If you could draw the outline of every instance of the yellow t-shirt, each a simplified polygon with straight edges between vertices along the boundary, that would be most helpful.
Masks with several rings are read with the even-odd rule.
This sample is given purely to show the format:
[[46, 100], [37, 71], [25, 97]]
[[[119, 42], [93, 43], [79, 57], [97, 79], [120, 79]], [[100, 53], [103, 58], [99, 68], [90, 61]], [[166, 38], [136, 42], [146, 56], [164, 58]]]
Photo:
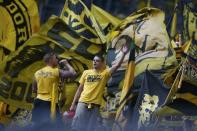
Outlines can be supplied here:
[[105, 70], [98, 72], [94, 70], [88, 70], [84, 71], [79, 82], [80, 84], [84, 84], [84, 87], [80, 97], [79, 102], [92, 103], [101, 105], [102, 99], [103, 94], [105, 89], [106, 84], [111, 75], [110, 71], [109, 69], [105, 69]]
[[[51, 101], [51, 95], [53, 86], [55, 86], [55, 91], [57, 95], [58, 91], [57, 88], [58, 90], [59, 74], [59, 69], [57, 68], [53, 68], [49, 66], [47, 66], [39, 70], [35, 73], [35, 78], [37, 82], [37, 96], [36, 98], [46, 101]], [[56, 99], [56, 103], [58, 100], [59, 99]]]

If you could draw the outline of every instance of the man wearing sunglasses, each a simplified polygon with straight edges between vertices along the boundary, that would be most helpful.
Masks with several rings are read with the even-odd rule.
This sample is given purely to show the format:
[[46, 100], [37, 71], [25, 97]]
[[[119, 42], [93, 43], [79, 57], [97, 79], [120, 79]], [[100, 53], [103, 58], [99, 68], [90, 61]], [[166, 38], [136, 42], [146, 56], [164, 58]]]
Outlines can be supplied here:
[[115, 72], [120, 66], [123, 61], [124, 58], [128, 51], [128, 47], [125, 44], [122, 48], [122, 55], [118, 62], [110, 68], [105, 68], [105, 64], [104, 59], [102, 56], [96, 55], [93, 60], [93, 69], [87, 70], [84, 71], [79, 81], [80, 84], [76, 93], [74, 99], [70, 108], [70, 111], [76, 111], [72, 124], [72, 129], [77, 131], [81, 130], [82, 131], [94, 131], [94, 126], [95, 128], [97, 118], [99, 114], [99, 110], [102, 100], [107, 81], [108, 81], [111, 76], [111, 74]]

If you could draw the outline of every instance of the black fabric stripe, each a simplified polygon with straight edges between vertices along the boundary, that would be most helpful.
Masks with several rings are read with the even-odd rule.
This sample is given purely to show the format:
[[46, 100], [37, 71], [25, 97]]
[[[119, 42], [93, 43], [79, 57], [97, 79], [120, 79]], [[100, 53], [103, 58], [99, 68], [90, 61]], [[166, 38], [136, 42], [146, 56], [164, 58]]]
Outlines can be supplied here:
[[170, 105], [166, 105], [172, 108], [175, 109], [180, 112], [181, 112], [185, 115], [197, 115], [197, 106], [195, 104], [191, 103], [190, 102], [180, 98], [181, 99], [177, 99], [173, 101], [173, 103], [168, 104]]
[[197, 87], [187, 82], [183, 82], [181, 87], [179, 91], [178, 89], [178, 93], [190, 93], [196, 96], [197, 96]]

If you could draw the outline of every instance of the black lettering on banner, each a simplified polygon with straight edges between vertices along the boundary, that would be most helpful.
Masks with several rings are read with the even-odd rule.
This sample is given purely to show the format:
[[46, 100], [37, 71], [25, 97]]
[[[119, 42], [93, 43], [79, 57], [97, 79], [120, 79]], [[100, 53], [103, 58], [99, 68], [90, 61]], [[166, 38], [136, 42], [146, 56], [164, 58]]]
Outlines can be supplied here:
[[136, 24], [137, 27], [136, 32], [138, 34], [140, 34], [141, 27], [144, 25], [145, 21], [141, 21], [141, 22]]
[[48, 31], [47, 36], [51, 38], [59, 43], [64, 47], [67, 49], [69, 49], [73, 47], [73, 43], [72, 43], [60, 35], [60, 32], [65, 32], [73, 37], [77, 39], [78, 38], [79, 40], [79, 38], [76, 33], [72, 33], [74, 32], [72, 31], [68, 28], [65, 27], [69, 27], [67, 25], [62, 22], [56, 22], [54, 26]]
[[7, 72], [10, 77], [17, 77], [17, 76], [20, 72], [20, 71], [25, 69], [27, 67], [34, 63], [34, 62], [42, 60], [43, 56], [48, 52], [52, 51], [53, 50], [49, 45], [49, 43], [45, 42], [47, 43], [39, 45], [31, 46], [27, 46], [22, 49], [23, 50], [9, 61], [6, 64], [6, 66], [4, 72]]
[[[12, 19], [12, 23], [13, 22], [16, 33], [16, 49], [20, 46], [28, 39], [31, 34], [31, 26], [29, 26], [30, 21], [29, 14], [27, 13], [27, 9], [25, 5], [24, 5], [22, 1], [21, 1], [11, 0], [13, 1], [4, 2], [3, 5], [10, 15]], [[25, 17], [25, 12], [28, 15], [28, 17]], [[14, 42], [13, 44], [15, 44]], [[25, 8], [25, 11], [24, 10]]]
[[95, 43], [94, 45], [99, 47], [100, 48], [101, 48], [99, 52], [88, 52], [88, 50], [87, 49], [94, 44], [90, 42], [86, 40], [83, 40], [77, 47], [75, 50], [76, 53], [86, 58], [86, 59], [93, 60], [93, 59], [95, 55], [96, 54], [100, 54], [101, 55], [105, 53], [105, 45], [96, 45]]
[[113, 29], [114, 25], [111, 23], [109, 23], [103, 30], [104, 34], [106, 35]]
[[14, 16], [14, 20], [18, 26], [19, 25], [22, 24], [24, 22], [24, 18], [23, 17], [20, 13], [16, 13]]
[[14, 3], [9, 3], [11, 4], [7, 5], [7, 9], [11, 12], [9, 13], [13, 13], [12, 14], [18, 10], [18, 8], [16, 4]]
[[142, 43], [142, 47], [141, 48], [142, 52], [144, 52], [146, 48], [147, 40], [147, 39], [149, 35], [146, 34], [143, 42]]
[[34, 97], [32, 91], [32, 84], [30, 84], [29, 88], [28, 86], [28, 91], [26, 97], [26, 102], [28, 103], [32, 103], [34, 99]]
[[77, 3], [72, 3], [72, 1], [70, 0], [68, 0], [68, 7], [71, 11], [77, 15], [79, 15], [84, 11], [84, 7], [83, 6], [78, 0]]
[[22, 42], [27, 40], [28, 39], [27, 35], [28, 37], [27, 32], [27, 28], [25, 27], [21, 27], [23, 28], [18, 28], [17, 30], [20, 35], [20, 37], [18, 39], [19, 42]]
[[[74, 30], [76, 30], [79, 34], [80, 35], [88, 39], [95, 38], [96, 38], [98, 37], [94, 34], [82, 24], [81, 23], [79, 20], [74, 17], [70, 16], [69, 15], [69, 19], [68, 23], [69, 27], [70, 27]], [[90, 20], [85, 14], [84, 18], [84, 22], [86, 25], [87, 26], [91, 28], [93, 28], [90, 22], [91, 18]]]
[[[69, 27], [70, 27], [74, 30], [76, 30], [79, 34], [80, 35], [88, 39], [93, 39], [97, 38], [96, 34], [95, 34], [88, 29], [89, 28], [93, 29], [94, 31], [94, 27], [92, 26], [92, 22], [93, 23], [91, 19], [86, 13], [86, 11], [82, 3], [78, 1], [74, 3], [73, 3], [70, 1], [68, 1], [68, 6], [69, 10], [75, 14], [76, 15], [67, 15], [67, 13], [63, 16], [67, 17], [68, 21], [68, 23]], [[78, 16], [80, 16], [81, 19], [79, 20]], [[81, 20], [82, 22], [84, 24], [81, 24]], [[99, 28], [101, 28], [100, 26]], [[85, 14], [82, 14], [83, 13]]]
[[[47, 35], [54, 40], [59, 42], [61, 45], [67, 49], [69, 49], [73, 47], [74, 46], [72, 42], [63, 37], [64, 36], [58, 35], [61, 33], [59, 32], [64, 32], [68, 34], [75, 39], [80, 39], [80, 37], [65, 24], [64, 23], [60, 21], [61, 22], [57, 22], [48, 32]], [[95, 54], [91, 54], [93, 53], [87, 51], [88, 48], [92, 45], [94, 44], [90, 42], [84, 39], [84, 40], [81, 41], [81, 42], [74, 51], [78, 54], [86, 58], [87, 59], [92, 60]], [[102, 49], [98, 52], [95, 53], [97, 54], [103, 54], [103, 53], [105, 50], [103, 45], [96, 45], [95, 43], [95, 46], [100, 46]]]
[[24, 97], [26, 91], [27, 85], [27, 83], [17, 81], [17, 82], [14, 83], [13, 86], [11, 93], [11, 99], [18, 100], [18, 101], [22, 101]]
[[11, 88], [12, 84], [13, 83], [6, 78], [4, 77], [1, 78], [0, 87], [0, 96], [1, 96], [5, 99], [9, 98], [9, 92]]

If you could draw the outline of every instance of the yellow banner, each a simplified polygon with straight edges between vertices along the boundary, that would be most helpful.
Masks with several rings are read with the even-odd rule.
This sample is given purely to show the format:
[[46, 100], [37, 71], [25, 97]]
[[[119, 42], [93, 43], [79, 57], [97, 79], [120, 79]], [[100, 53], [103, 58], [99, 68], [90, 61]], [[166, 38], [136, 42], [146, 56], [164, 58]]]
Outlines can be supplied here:
[[[133, 63], [131, 71], [133, 72], [134, 77], [131, 81], [136, 80], [148, 67], [148, 70], [166, 70], [176, 64], [176, 59], [175, 54], [170, 44], [169, 38], [164, 23], [164, 14], [161, 10], [154, 8], [144, 8], [132, 14], [121, 22], [121, 24], [111, 33], [115, 32], [115, 35], [110, 35], [114, 37], [110, 41], [111, 43], [108, 48], [108, 55], [113, 54], [112, 58], [109, 63], [115, 64], [120, 57], [122, 45], [127, 44], [131, 45], [133, 40], [136, 46], [135, 53], [131, 52], [133, 55], [135, 63]], [[121, 126], [124, 127], [125, 122], [126, 118], [122, 114], [123, 109], [130, 99], [129, 97], [132, 97], [132, 92], [129, 90], [134, 87], [130, 84], [128, 87], [124, 87], [121, 94], [120, 100], [121, 104], [118, 110], [117, 115], [117, 119], [120, 123], [123, 122]], [[127, 63], [129, 58], [128, 59], [127, 55], [124, 61], [119, 70], [124, 70], [129, 68]], [[129, 82], [125, 80], [130, 76], [125, 75], [125, 78], [120, 79], [120, 81], [124, 80], [124, 82]], [[139, 83], [134, 83], [135, 86], [141, 82], [137, 82]], [[113, 82], [113, 75], [111, 80]], [[117, 90], [121, 88], [120, 86]]]
[[7, 1], [7, 0], [0, 3], [0, 28], [0, 47], [3, 47], [9, 50], [10, 51], [15, 51], [19, 46], [23, 45], [25, 41], [29, 39], [32, 34], [33, 33], [38, 31], [40, 25], [39, 24], [39, 18], [37, 5], [35, 1], [35, 0], [28, 1], [24, 0], [15, 0]]
[[64, 6], [64, 8], [61, 14], [60, 18], [64, 20], [70, 28], [76, 32], [83, 38], [91, 42], [99, 44], [103, 44], [106, 43], [106, 36], [109, 31], [109, 29], [113, 27], [118, 24], [119, 24], [120, 21], [119, 20], [100, 8], [92, 4], [93, 5], [91, 10], [88, 9], [84, 3], [80, 0], [77, 1], [73, 0], [67, 0]]
[[188, 40], [192, 39], [197, 40], [197, 32], [196, 28], [197, 18], [197, 13], [192, 10], [192, 6], [191, 8], [189, 4], [185, 4], [184, 7], [183, 15], [184, 19], [184, 29], [183, 31], [185, 40]]

